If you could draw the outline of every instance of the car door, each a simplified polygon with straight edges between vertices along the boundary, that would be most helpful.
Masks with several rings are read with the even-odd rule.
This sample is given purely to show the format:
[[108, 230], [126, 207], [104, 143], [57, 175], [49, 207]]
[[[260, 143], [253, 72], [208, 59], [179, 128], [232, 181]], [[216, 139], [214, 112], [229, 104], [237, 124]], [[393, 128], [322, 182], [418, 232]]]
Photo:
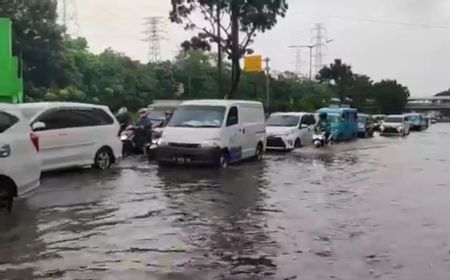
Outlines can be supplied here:
[[226, 143], [229, 150], [230, 156], [230, 161], [233, 162], [239, 161], [243, 158], [246, 142], [244, 136], [246, 132], [244, 127], [242, 125], [239, 120], [239, 111], [237, 106], [233, 106], [229, 108], [226, 120], [224, 131], [224, 135], [223, 139], [229, 143]]
[[42, 164], [42, 170], [47, 171], [62, 168], [86, 164], [87, 150], [82, 148], [88, 146], [92, 140], [83, 128], [86, 120], [79, 114], [75, 114], [75, 110], [67, 108], [60, 108], [47, 111], [43, 113], [36, 119], [35, 123], [39, 122], [44, 124], [44, 129], [34, 132], [38, 134], [40, 141], [40, 153]]

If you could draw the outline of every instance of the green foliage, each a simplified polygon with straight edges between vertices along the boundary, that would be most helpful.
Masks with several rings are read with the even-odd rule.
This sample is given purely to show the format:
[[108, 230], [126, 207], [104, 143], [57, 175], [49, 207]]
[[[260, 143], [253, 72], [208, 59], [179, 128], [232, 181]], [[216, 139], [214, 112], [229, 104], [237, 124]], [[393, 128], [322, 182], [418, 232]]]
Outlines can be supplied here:
[[[239, 22], [239, 33], [247, 35], [248, 42], [240, 43], [238, 55], [233, 52], [234, 33], [222, 26], [225, 35], [219, 39], [214, 37], [215, 32], [206, 29], [186, 44], [183, 51], [172, 61], [144, 64], [133, 60], [123, 54], [107, 49], [99, 54], [93, 54], [89, 50], [87, 41], [83, 38], [70, 38], [64, 34], [64, 29], [56, 23], [56, 0], [32, 0], [24, 1], [0, 0], [0, 15], [12, 18], [14, 22], [15, 33], [14, 42], [16, 50], [22, 50], [24, 62], [25, 97], [27, 101], [72, 101], [104, 104], [115, 110], [125, 105], [132, 111], [148, 105], [155, 99], [189, 99], [222, 98], [218, 83], [217, 59], [204, 51], [206, 43], [217, 39], [231, 56], [239, 58], [248, 51], [247, 47], [251, 42], [256, 31], [264, 32], [275, 25], [278, 16], [284, 16], [287, 6], [285, 0], [261, 1], [232, 0], [227, 2], [214, 0], [173, 0], [174, 8], [172, 15], [177, 22], [187, 18], [195, 8], [207, 15], [219, 2], [224, 13], [232, 18], [233, 8]], [[319, 82], [302, 81], [294, 73], [286, 72], [276, 77], [270, 77], [270, 86], [272, 111], [314, 111], [329, 104], [332, 98], [338, 96], [343, 100], [350, 96], [354, 106], [360, 110], [381, 113], [396, 113], [402, 111], [409, 95], [408, 89], [394, 81], [388, 80], [374, 83], [368, 76], [353, 74], [350, 66], [337, 59], [333, 64], [321, 70], [318, 77]], [[221, 75], [221, 81], [231, 76], [236, 77], [238, 71], [240, 84], [230, 84], [222, 89], [229, 92], [235, 92], [234, 98], [266, 101], [266, 75], [262, 73], [242, 73], [235, 65], [225, 64]]]
[[[257, 32], [264, 32], [273, 28], [276, 24], [279, 16], [285, 17], [288, 7], [287, 0], [260, 0], [256, 1], [240, 0], [232, 0], [228, 1], [218, 0], [171, 0], [172, 6], [170, 17], [172, 21], [180, 24], [184, 24], [186, 29], [197, 29], [201, 31], [189, 41], [182, 42], [182, 46], [185, 50], [196, 49], [206, 50], [211, 48], [209, 43], [213, 42], [219, 45], [222, 50], [228, 54], [232, 61], [231, 74], [231, 86], [230, 91], [227, 97], [231, 98], [236, 96], [238, 89], [241, 77], [240, 59], [247, 53], [253, 52], [249, 47], [255, 38]], [[196, 12], [201, 13], [204, 21], [194, 22], [193, 16]], [[245, 38], [239, 38], [242, 34]]]

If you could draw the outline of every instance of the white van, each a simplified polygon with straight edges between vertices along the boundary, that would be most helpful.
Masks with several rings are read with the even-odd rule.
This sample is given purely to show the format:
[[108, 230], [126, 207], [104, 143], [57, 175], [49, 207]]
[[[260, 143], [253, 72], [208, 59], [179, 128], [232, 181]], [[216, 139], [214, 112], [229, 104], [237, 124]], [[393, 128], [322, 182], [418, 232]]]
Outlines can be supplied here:
[[184, 102], [176, 109], [158, 143], [156, 157], [159, 164], [178, 164], [213, 165], [225, 167], [230, 163], [238, 162], [245, 159], [254, 157], [261, 160], [265, 150], [266, 137], [265, 118], [263, 106], [261, 102], [230, 100], [194, 100]]
[[122, 155], [122, 144], [118, 136], [119, 128], [119, 124], [112, 114], [108, 107], [104, 106], [87, 104], [62, 102], [42, 102], [38, 103], [27, 103], [18, 105], [24, 115], [28, 120], [34, 134], [39, 137], [40, 157], [42, 164], [42, 172], [75, 167], [92, 166], [102, 170], [110, 168], [114, 163], [118, 163]]

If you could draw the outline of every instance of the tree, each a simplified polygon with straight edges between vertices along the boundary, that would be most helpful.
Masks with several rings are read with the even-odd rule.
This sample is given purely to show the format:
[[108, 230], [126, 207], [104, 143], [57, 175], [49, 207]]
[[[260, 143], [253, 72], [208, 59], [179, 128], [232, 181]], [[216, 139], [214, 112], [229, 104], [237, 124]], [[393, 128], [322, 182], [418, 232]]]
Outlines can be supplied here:
[[[264, 32], [272, 28], [276, 25], [278, 16], [284, 17], [288, 8], [287, 0], [260, 0], [256, 1], [244, 0], [172, 0], [172, 9], [170, 13], [170, 17], [172, 21], [180, 24], [185, 24], [185, 29], [195, 29], [199, 30], [198, 37], [206, 43], [214, 43], [218, 44], [219, 48], [227, 53], [232, 62], [231, 79], [231, 89], [227, 97], [232, 99], [237, 91], [241, 76], [240, 60], [245, 54], [253, 52], [249, 48], [255, 37], [257, 32]], [[194, 23], [192, 17], [195, 12], [201, 12], [205, 24]], [[242, 41], [241, 39], [241, 33], [243, 36]], [[226, 16], [225, 20], [222, 16]]]
[[23, 58], [23, 70], [26, 95], [35, 93], [34, 87], [43, 87], [47, 88], [68, 86], [69, 82], [66, 75], [65, 61], [63, 60], [64, 42], [64, 28], [57, 24], [57, 1], [51, 0], [34, 0], [22, 1], [0, 0], [0, 17], [6, 17], [12, 19], [14, 32], [13, 39], [13, 46], [16, 53]]
[[367, 107], [369, 106], [373, 98], [373, 82], [369, 76], [359, 74], [355, 74], [353, 79], [352, 84], [348, 91], [348, 94], [351, 100], [352, 107], [357, 108], [360, 112], [365, 112], [372, 109]]
[[407, 88], [393, 80], [382, 80], [381, 82], [375, 83], [373, 87], [374, 93], [375, 102], [379, 113], [388, 114], [399, 114], [403, 112], [407, 103], [408, 98], [410, 95], [408, 88]]
[[348, 97], [349, 93], [348, 91], [353, 84], [354, 80], [354, 75], [352, 71], [351, 66], [343, 63], [341, 59], [335, 59], [334, 63], [330, 64], [330, 66], [326, 66], [318, 72], [317, 79], [321, 82], [330, 84], [332, 81], [337, 88], [338, 97], [343, 104]]

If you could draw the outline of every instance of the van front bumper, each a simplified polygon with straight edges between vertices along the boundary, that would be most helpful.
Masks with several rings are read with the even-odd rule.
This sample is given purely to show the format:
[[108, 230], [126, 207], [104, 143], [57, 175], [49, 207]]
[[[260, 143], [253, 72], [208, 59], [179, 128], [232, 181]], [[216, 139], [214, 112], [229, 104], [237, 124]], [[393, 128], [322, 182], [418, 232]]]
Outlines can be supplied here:
[[201, 165], [216, 165], [219, 161], [221, 154], [221, 149], [217, 147], [209, 148], [204, 148], [198, 147], [194, 148], [182, 147], [165, 146], [156, 148], [156, 159], [158, 163], [167, 164], [172, 164]]

